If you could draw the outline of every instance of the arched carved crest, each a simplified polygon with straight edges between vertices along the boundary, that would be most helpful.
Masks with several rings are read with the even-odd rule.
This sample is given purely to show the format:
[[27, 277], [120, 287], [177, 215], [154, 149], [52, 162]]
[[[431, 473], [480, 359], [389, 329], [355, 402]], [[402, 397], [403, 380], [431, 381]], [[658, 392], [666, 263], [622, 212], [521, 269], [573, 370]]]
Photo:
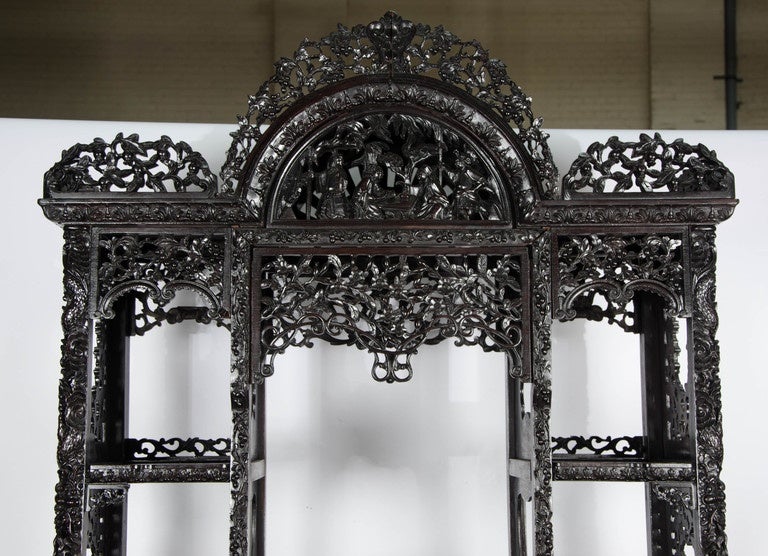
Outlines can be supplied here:
[[317, 41], [304, 39], [292, 58], [283, 58], [275, 64], [276, 71], [249, 100], [247, 114], [238, 117], [240, 127], [233, 135], [233, 141], [221, 173], [224, 191], [233, 191], [243, 176], [248, 155], [262, 137], [261, 127], [274, 123], [285, 109], [311, 94], [355, 76], [383, 76], [394, 81], [397, 76], [421, 77], [441, 82], [466, 92], [496, 114], [519, 134], [520, 141], [535, 165], [535, 172], [541, 179], [543, 191], [547, 194], [553, 190], [557, 173], [546, 141], [547, 135], [541, 129], [542, 119], [535, 118], [531, 109], [531, 101], [510, 78], [503, 63], [489, 57], [488, 52], [476, 41], [463, 41], [440, 26], [435, 28], [403, 19], [393, 12], [388, 12], [380, 20], [348, 29], [340, 25], [337, 31]]

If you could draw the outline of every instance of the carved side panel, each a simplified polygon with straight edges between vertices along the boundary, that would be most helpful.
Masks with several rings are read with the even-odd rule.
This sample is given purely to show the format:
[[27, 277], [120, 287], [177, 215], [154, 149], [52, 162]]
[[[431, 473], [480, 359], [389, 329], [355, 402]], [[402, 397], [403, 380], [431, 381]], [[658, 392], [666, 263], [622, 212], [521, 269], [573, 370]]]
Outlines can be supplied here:
[[251, 375], [250, 362], [251, 354], [251, 260], [252, 238], [251, 232], [237, 233], [233, 234], [232, 281], [232, 315], [231, 320], [232, 342], [232, 362], [230, 391], [233, 425], [231, 449], [231, 464], [230, 471], [231, 492], [230, 555], [235, 556], [249, 556], [248, 535], [250, 528], [248, 506], [249, 483], [248, 478]]
[[551, 234], [545, 233], [534, 244], [533, 255], [532, 313], [533, 329], [532, 335], [534, 439], [535, 443], [534, 450], [535, 457], [534, 472], [535, 487], [534, 502], [535, 530], [535, 552], [537, 556], [550, 556], [553, 550], [552, 509], [551, 505], [552, 487], [552, 457], [550, 439], [551, 397], [551, 296]]
[[719, 476], [722, 468], [723, 452], [722, 438], [721, 389], [719, 375], [719, 347], [716, 337], [718, 322], [715, 299], [715, 273], [716, 265], [715, 232], [713, 228], [697, 228], [692, 230], [693, 314], [692, 322], [693, 332], [693, 358], [696, 422], [696, 446], [698, 503], [702, 550], [705, 555], [727, 555], [727, 538], [725, 532], [725, 498], [724, 485]]
[[689, 483], [674, 483], [652, 482], [647, 484], [646, 489], [648, 504], [650, 531], [650, 542], [649, 553], [657, 555], [686, 556], [685, 550], [687, 546], [694, 546], [695, 538], [695, 498], [693, 486]]
[[83, 531], [86, 432], [88, 421], [89, 396], [88, 387], [91, 320], [88, 313], [90, 234], [86, 227], [67, 227], [64, 233], [63, 267], [64, 271], [64, 305], [62, 317], [62, 325], [64, 336], [62, 344], [61, 373], [59, 388], [59, 414], [57, 459], [59, 480], [56, 486], [55, 507], [55, 525], [54, 554], [80, 556]]
[[127, 510], [127, 497], [129, 485], [109, 485], [89, 487], [88, 492], [87, 548], [89, 556], [111, 556], [125, 553], [125, 541]]

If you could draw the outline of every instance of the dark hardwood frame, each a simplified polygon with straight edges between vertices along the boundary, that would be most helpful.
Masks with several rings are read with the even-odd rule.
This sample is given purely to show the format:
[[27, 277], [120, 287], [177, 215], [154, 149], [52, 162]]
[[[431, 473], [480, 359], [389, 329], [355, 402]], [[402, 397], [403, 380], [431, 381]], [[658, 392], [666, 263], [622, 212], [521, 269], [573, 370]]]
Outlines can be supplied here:
[[[553, 553], [551, 486], [553, 480], [641, 481], [646, 485], [649, 554], [681, 554], [690, 545], [697, 554], [726, 555], [724, 486], [720, 480], [722, 442], [715, 292], [715, 225], [732, 215], [735, 205], [733, 176], [707, 147], [642, 135], [638, 141], [595, 143], [576, 160], [560, 184], [542, 127], [524, 94], [478, 43], [388, 14], [379, 20], [302, 43], [294, 58], [278, 61], [275, 74], [249, 101], [218, 180], [199, 153], [166, 137], [142, 143], [136, 135], [72, 146], [46, 175], [42, 210], [64, 229], [64, 286], [55, 554], [125, 554], [126, 499], [131, 483], [217, 481], [232, 484], [230, 554], [263, 555], [266, 466], [264, 419], [265, 383], [273, 370], [270, 357], [314, 337], [371, 351], [376, 381], [405, 382], [412, 372], [405, 361], [422, 344], [450, 338], [508, 354], [508, 438], [511, 553], [526, 553], [520, 500], [532, 499], [536, 555]], [[227, 439], [131, 439], [126, 436], [129, 337], [149, 332], [155, 325], [191, 320], [230, 328], [232, 351], [232, 437]], [[553, 318], [603, 320], [640, 336], [645, 409], [643, 437], [550, 438], [550, 325]], [[411, 317], [378, 310], [375, 302], [355, 300], [375, 334], [368, 334], [344, 311], [313, 306], [310, 295], [286, 309], [278, 278], [290, 279], [320, 300], [332, 299], [319, 276], [330, 276], [352, 296], [372, 292], [384, 300], [395, 282], [377, 290], [366, 271], [383, 275], [397, 270], [434, 290], [482, 287], [482, 302], [439, 297], [443, 313], [432, 312], [406, 288], [398, 299], [419, 317], [410, 343], [381, 331]], [[687, 323], [690, 384], [680, 383], [674, 332], [678, 318]], [[206, 302], [202, 307], [181, 307], [172, 303], [178, 289], [192, 289]], [[532, 407], [523, 407], [522, 389], [531, 387]], [[283, 275], [266, 269], [283, 264]]]

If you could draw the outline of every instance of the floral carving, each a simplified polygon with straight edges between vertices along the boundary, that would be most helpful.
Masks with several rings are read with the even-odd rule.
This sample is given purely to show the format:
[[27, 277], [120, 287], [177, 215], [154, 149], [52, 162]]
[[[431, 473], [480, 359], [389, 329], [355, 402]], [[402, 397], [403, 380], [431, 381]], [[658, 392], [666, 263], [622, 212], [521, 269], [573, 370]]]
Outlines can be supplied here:
[[620, 311], [631, 300], [635, 290], [652, 291], [665, 299], [672, 315], [683, 310], [684, 288], [682, 249], [682, 239], [669, 235], [619, 236], [606, 236], [590, 235], [559, 238], [557, 257], [559, 275], [557, 288], [559, 305], [555, 315], [560, 319], [574, 319], [577, 315], [577, 309], [581, 312], [589, 310], [579, 298], [589, 297], [593, 291], [599, 292], [614, 310]]
[[45, 195], [55, 195], [61, 193], [96, 193], [115, 192], [134, 193], [143, 191], [160, 192], [199, 192], [212, 197], [217, 193], [217, 177], [211, 172], [205, 159], [185, 142], [174, 143], [167, 135], [158, 140], [141, 142], [137, 133], [124, 137], [121, 132], [110, 142], [97, 138], [90, 144], [78, 143], [63, 152], [61, 161], [57, 162], [44, 176]]
[[230, 534], [230, 556], [245, 556], [249, 554], [248, 540], [253, 528], [259, 525], [248, 521], [249, 492], [249, 476], [248, 472], [250, 437], [250, 426], [251, 378], [251, 351], [252, 347], [251, 338], [251, 274], [253, 239], [253, 232], [233, 232], [231, 239], [233, 246], [231, 277], [232, 307], [231, 328], [232, 332], [231, 345], [231, 367], [230, 394], [232, 417], [232, 428], [230, 480], [231, 487]]
[[177, 289], [190, 289], [200, 294], [209, 306], [208, 315], [211, 319], [220, 319], [226, 315], [222, 306], [224, 251], [224, 238], [209, 236], [154, 236], [126, 234], [102, 237], [99, 244], [101, 255], [99, 267], [99, 314], [106, 318], [113, 318], [112, 305], [119, 296], [128, 291], [146, 292], [153, 302], [160, 306], [167, 304], [174, 296]]
[[596, 194], [633, 192], [650, 193], [723, 193], [733, 196], [734, 182], [733, 174], [717, 158], [715, 152], [700, 144], [693, 146], [679, 139], [667, 144], [656, 132], [653, 137], [642, 133], [638, 142], [622, 142], [616, 136], [610, 137], [605, 144], [594, 142], [574, 161], [569, 171], [563, 178], [563, 197], [568, 200], [576, 193]]
[[523, 308], [519, 259], [510, 255], [498, 256], [483, 255], [454, 257], [442, 256], [307, 256], [280, 256], [264, 261], [262, 268], [262, 343], [266, 360], [260, 372], [266, 377], [274, 373], [274, 358], [291, 346], [312, 346], [312, 338], [321, 338], [335, 344], [353, 345], [375, 354], [371, 375], [378, 381], [400, 382], [409, 380], [413, 373], [410, 360], [420, 345], [437, 343], [447, 338], [454, 338], [457, 345], [479, 345], [486, 351], [503, 351], [509, 356], [511, 373], [519, 377], [523, 373], [522, 322]]
[[534, 551], [537, 556], [551, 556], [553, 552], [552, 493], [553, 468], [550, 429], [552, 391], [551, 376], [551, 289], [552, 271], [550, 254], [553, 239], [551, 233], [545, 232], [535, 241], [532, 256], [533, 269], [532, 300], [533, 344], [532, 365], [534, 452], [534, 479], [535, 483], [534, 504]]
[[259, 90], [248, 98], [248, 110], [244, 116], [238, 116], [239, 128], [236, 132], [221, 174], [226, 190], [232, 191], [241, 176], [247, 155], [261, 136], [260, 127], [269, 124], [296, 100], [324, 87], [356, 75], [389, 76], [395, 74], [436, 75], [444, 82], [460, 88], [483, 102], [520, 132], [519, 136], [535, 162], [538, 173], [551, 189], [557, 173], [539, 118], [534, 118], [530, 100], [509, 77], [503, 62], [489, 57], [487, 51], [476, 41], [463, 41], [441, 27], [434, 28], [405, 20], [390, 11], [379, 20], [349, 29], [340, 25], [337, 31], [317, 41], [303, 40], [292, 58], [283, 58], [275, 64], [275, 74], [263, 84]]
[[720, 478], [723, 458], [721, 402], [721, 390], [719, 374], [720, 353], [716, 333], [718, 326], [718, 318], [715, 300], [715, 275], [716, 263], [715, 232], [713, 228], [694, 228], [691, 239], [693, 286], [693, 358], [696, 422], [696, 442], [698, 506], [702, 549], [704, 554], [727, 555], [727, 537], [725, 533], [725, 496], [724, 485]]

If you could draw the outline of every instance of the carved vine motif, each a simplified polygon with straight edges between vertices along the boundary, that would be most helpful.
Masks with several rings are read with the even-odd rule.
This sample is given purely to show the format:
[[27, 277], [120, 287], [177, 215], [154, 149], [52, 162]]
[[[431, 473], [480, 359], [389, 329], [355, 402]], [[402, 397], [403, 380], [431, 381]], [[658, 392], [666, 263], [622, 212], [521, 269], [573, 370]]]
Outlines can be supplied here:
[[63, 257], [64, 279], [64, 305], [62, 317], [62, 325], [64, 336], [62, 343], [61, 372], [58, 396], [59, 404], [58, 447], [57, 455], [58, 473], [55, 501], [55, 526], [54, 553], [74, 556], [81, 554], [81, 547], [84, 504], [85, 450], [87, 419], [87, 388], [90, 324], [87, 306], [89, 290], [89, 264], [90, 232], [84, 227], [67, 227], [64, 233], [65, 244]]
[[609, 457], [631, 457], [636, 458], [643, 457], [645, 450], [645, 444], [644, 437], [638, 436], [604, 437], [592, 436], [588, 437], [575, 436], [571, 437], [552, 437], [552, 455], [582, 455]]
[[693, 330], [694, 380], [696, 415], [697, 489], [702, 550], [704, 554], [727, 555], [727, 537], [725, 533], [725, 499], [724, 484], [720, 479], [723, 457], [721, 399], [721, 388], [719, 374], [719, 346], [716, 336], [718, 321], [715, 299], [715, 276], [716, 264], [715, 231], [711, 228], [693, 228], [691, 240], [694, 297], [692, 322]]
[[608, 324], [616, 324], [626, 332], [635, 333], [639, 332], [637, 317], [633, 301], [627, 302], [617, 302], [611, 299], [606, 299], [605, 295], [599, 290], [590, 290], [573, 299], [570, 307], [575, 313], [575, 317], [598, 322], [605, 320]]
[[235, 231], [232, 235], [233, 248], [231, 274], [232, 309], [231, 326], [232, 333], [231, 340], [232, 355], [231, 360], [230, 398], [233, 423], [230, 462], [231, 503], [230, 518], [230, 556], [245, 556], [249, 554], [248, 537], [251, 526], [248, 516], [249, 491], [248, 467], [250, 438], [249, 427], [251, 391], [251, 367], [250, 363], [251, 351], [251, 253], [254, 239], [252, 231]]
[[[626, 236], [605, 236], [592, 235], [559, 238], [557, 256], [559, 276], [557, 318], [565, 320], [577, 317], [577, 309], [583, 313], [586, 309], [583, 301], [576, 301], [581, 297], [590, 296], [592, 291], [600, 292], [610, 307], [624, 307], [631, 300], [635, 290], [652, 291], [665, 299], [671, 313], [677, 313], [683, 308], [684, 286], [682, 252], [682, 241], [678, 237], [662, 235]], [[601, 307], [595, 306], [597, 310], [602, 311]]]
[[46, 193], [91, 193], [118, 192], [133, 193], [142, 191], [163, 192], [200, 192], [213, 197], [217, 191], [217, 177], [211, 172], [205, 159], [185, 142], [174, 143], [167, 135], [158, 140], [140, 142], [138, 134], [132, 134], [126, 137], [120, 132], [110, 143], [98, 137], [90, 144], [79, 143], [62, 152], [62, 160], [58, 162], [44, 175], [44, 185]]
[[311, 346], [313, 338], [321, 338], [335, 344], [352, 345], [375, 354], [371, 375], [378, 381], [401, 382], [409, 380], [413, 373], [410, 360], [421, 344], [435, 344], [447, 338], [454, 338], [457, 345], [478, 345], [486, 351], [506, 352], [510, 360], [510, 373], [519, 376], [522, 372], [522, 309], [520, 262], [516, 256], [380, 256], [296, 256], [266, 258], [262, 268], [262, 342], [265, 359], [261, 372], [265, 377], [274, 373], [274, 358], [291, 346]]
[[403, 74], [428, 75], [458, 87], [486, 103], [519, 131], [520, 136], [534, 160], [547, 190], [551, 189], [557, 174], [546, 139], [547, 135], [541, 131], [541, 120], [533, 116], [530, 100], [508, 76], [505, 65], [501, 61], [489, 58], [487, 51], [476, 41], [463, 41], [440, 26], [435, 28], [405, 20], [389, 11], [380, 19], [365, 26], [358, 25], [350, 29], [340, 25], [337, 31], [317, 41], [303, 40], [292, 58], [283, 58], [275, 64], [276, 73], [248, 98], [248, 110], [244, 116], [238, 116], [239, 129], [233, 134], [234, 139], [221, 172], [225, 190], [232, 191], [241, 175], [246, 157], [261, 135], [260, 126], [269, 124], [286, 108], [313, 91], [355, 75], [384, 75]]
[[125, 447], [130, 459], [145, 460], [167, 460], [171, 458], [188, 457], [229, 457], [231, 442], [229, 438], [209, 439], [191, 438], [185, 439], [175, 437], [171, 438], [149, 439], [125, 439]]
[[[652, 546], [654, 553], [676, 556], [686, 556], [685, 547], [694, 545], [695, 525], [694, 519], [695, 511], [695, 505], [693, 491], [690, 484], [675, 484], [651, 483], [650, 487], [651, 537]], [[706, 552], [706, 554], [722, 554]], [[663, 528], [657, 525], [663, 523]]]
[[552, 508], [551, 504], [553, 472], [550, 427], [552, 390], [551, 381], [551, 287], [552, 273], [550, 253], [553, 239], [550, 232], [541, 235], [535, 242], [533, 252], [532, 316], [533, 328], [532, 332], [533, 398], [534, 454], [535, 458], [534, 469], [535, 490], [534, 501], [535, 545], [534, 549], [536, 556], [551, 556], [553, 552], [553, 543]]
[[[421, 116], [393, 113], [376, 113], [338, 124], [304, 148], [282, 179], [280, 219], [414, 219], [499, 220], [502, 215], [499, 182], [474, 146], [444, 125]], [[522, 168], [518, 163], [518, 173], [513, 179], [522, 180]]]
[[99, 289], [99, 313], [106, 318], [113, 318], [112, 304], [119, 296], [128, 291], [145, 292], [158, 307], [167, 304], [174, 296], [177, 289], [190, 289], [200, 294], [209, 306], [208, 315], [211, 319], [220, 319], [227, 315], [222, 308], [224, 249], [224, 239], [207, 236], [174, 236], [117, 235], [104, 237], [100, 240]]
[[642, 133], [638, 142], [622, 142], [616, 136], [610, 137], [605, 144], [595, 142], [574, 161], [569, 171], [563, 178], [563, 197], [569, 200], [574, 193], [604, 194], [634, 191], [646, 193], [683, 193], [724, 192], [733, 195], [734, 176], [717, 158], [715, 152], [700, 144], [692, 146], [679, 139], [667, 144], [657, 132], [653, 137]]

